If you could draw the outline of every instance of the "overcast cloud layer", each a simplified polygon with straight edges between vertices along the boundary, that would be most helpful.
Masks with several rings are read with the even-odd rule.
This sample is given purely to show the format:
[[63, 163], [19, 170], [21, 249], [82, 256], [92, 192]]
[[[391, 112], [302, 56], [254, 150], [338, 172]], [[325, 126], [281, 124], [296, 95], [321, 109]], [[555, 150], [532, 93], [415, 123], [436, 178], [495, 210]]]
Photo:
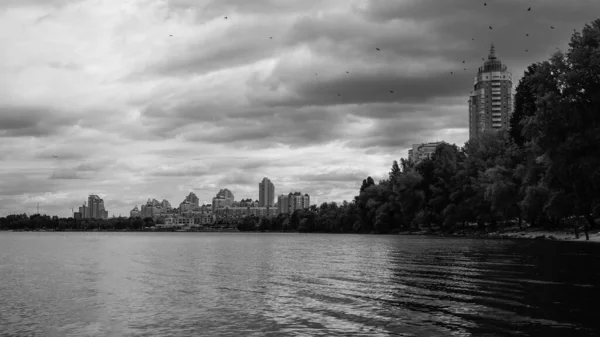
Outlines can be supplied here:
[[176, 207], [191, 190], [206, 204], [222, 188], [229, 188], [239, 198], [258, 198], [258, 183], [266, 176], [274, 182], [277, 195], [297, 191], [310, 194], [313, 202], [352, 200], [365, 176], [384, 179], [393, 161], [405, 156], [412, 143], [443, 140], [462, 146], [468, 137], [467, 102], [474, 74], [494, 42], [499, 57], [514, 74], [514, 88], [527, 65], [547, 58], [557, 47], [565, 51], [571, 34], [600, 13], [600, 0], [557, 1], [487, 0], [487, 7], [480, 1], [400, 0], [396, 1], [306, 0], [196, 0], [2, 0], [0, 8], [0, 215], [35, 211], [38, 202], [42, 213], [71, 216], [70, 208], [80, 206], [90, 193], [102, 196], [110, 215], [128, 215], [130, 209], [150, 198], [167, 199]]

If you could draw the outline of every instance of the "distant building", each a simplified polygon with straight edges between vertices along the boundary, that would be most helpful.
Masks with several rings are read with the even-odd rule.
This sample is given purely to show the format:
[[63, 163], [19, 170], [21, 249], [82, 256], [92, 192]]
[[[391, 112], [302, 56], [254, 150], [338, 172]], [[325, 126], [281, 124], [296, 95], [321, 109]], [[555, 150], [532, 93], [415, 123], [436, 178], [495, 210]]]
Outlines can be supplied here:
[[265, 177], [259, 184], [259, 207], [273, 206], [275, 198], [275, 190], [274, 185], [269, 179]]
[[168, 209], [162, 206], [161, 202], [155, 199], [148, 199], [145, 205], [141, 205], [140, 217], [145, 218], [149, 217], [154, 219], [158, 217], [163, 216], [168, 213]]
[[163, 199], [163, 200], [160, 204], [163, 208], [168, 209], [172, 209], [172, 207], [170, 203], [170, 202], [165, 199]]
[[243, 207], [229, 207], [225, 207], [217, 208], [214, 214], [216, 217], [241, 218], [247, 216], [253, 215], [259, 217], [274, 217], [279, 214], [279, 210], [275, 207], [249, 207], [251, 206]]
[[137, 204], [130, 212], [130, 217], [132, 218], [141, 217], [141, 213], [137, 206]]
[[489, 55], [483, 66], [479, 68], [477, 76], [474, 79], [474, 92], [470, 95], [469, 102], [469, 139], [473, 139], [478, 137], [485, 132], [492, 132], [509, 127], [509, 120], [513, 110], [512, 89], [512, 74], [507, 71], [507, 67], [496, 57], [494, 45], [492, 43]]
[[248, 207], [246, 206], [255, 207], [259, 207], [259, 202], [258, 200], [254, 201], [250, 198], [246, 199], [244, 199], [239, 202], [239, 207]]
[[306, 209], [310, 208], [310, 198], [308, 194], [303, 195], [299, 192], [294, 192], [287, 195], [280, 195], [277, 202], [279, 213], [284, 214], [292, 214], [295, 210]]
[[232, 203], [234, 201], [234, 197], [233, 193], [229, 190], [225, 188], [226, 189], [222, 189], [217, 193], [216, 197], [219, 198], [231, 199]]
[[449, 144], [443, 141], [436, 142], [417, 144], [413, 144], [413, 148], [408, 151], [408, 155], [412, 162], [416, 165], [421, 161], [426, 158], [431, 158], [431, 156], [435, 151], [437, 147], [442, 144]]
[[212, 211], [215, 212], [218, 208], [227, 207], [232, 207], [234, 202], [234, 196], [232, 192], [227, 189], [221, 189], [217, 194], [212, 200]]
[[108, 211], [104, 207], [104, 201], [99, 196], [95, 195], [88, 195], [88, 202], [87, 207], [83, 206], [85, 210], [85, 218], [98, 219], [108, 219]]
[[[170, 214], [164, 217], [165, 223], [164, 227], [183, 226], [203, 226], [212, 224], [215, 220], [215, 216], [211, 212], [207, 211], [195, 211], [191, 212], [188, 212], [184, 214]], [[157, 227], [161, 227], [160, 225]]]
[[188, 196], [185, 198], [184, 202], [187, 202], [195, 206], [195, 207], [199, 207], [199, 198], [194, 194], [196, 193], [190, 192]]

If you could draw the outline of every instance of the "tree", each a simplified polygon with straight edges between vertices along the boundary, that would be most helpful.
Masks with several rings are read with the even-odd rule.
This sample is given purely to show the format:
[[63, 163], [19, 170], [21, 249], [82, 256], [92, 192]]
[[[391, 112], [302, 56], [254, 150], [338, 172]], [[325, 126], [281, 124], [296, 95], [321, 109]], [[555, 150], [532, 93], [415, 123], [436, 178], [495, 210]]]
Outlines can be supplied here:
[[584, 26], [582, 33], [575, 33], [571, 39], [569, 52], [565, 54], [559, 52], [554, 54], [549, 61], [541, 63], [532, 76], [537, 84], [535, 94], [539, 97], [536, 102], [536, 114], [526, 118], [523, 123], [523, 133], [530, 138], [535, 145], [536, 155], [545, 168], [543, 180], [549, 188], [573, 193], [576, 203], [573, 211], [586, 219], [589, 227], [594, 228], [595, 224], [592, 214], [595, 205], [600, 197], [600, 112], [600, 59], [600, 55], [597, 51], [600, 44], [600, 19]]
[[536, 103], [537, 97], [535, 91], [535, 84], [533, 81], [533, 76], [536, 72], [538, 65], [534, 63], [528, 67], [516, 88], [515, 98], [515, 108], [509, 122], [510, 128], [510, 135], [514, 143], [521, 147], [523, 147], [526, 140], [522, 133], [523, 127], [522, 123], [526, 117], [534, 116], [536, 109]]

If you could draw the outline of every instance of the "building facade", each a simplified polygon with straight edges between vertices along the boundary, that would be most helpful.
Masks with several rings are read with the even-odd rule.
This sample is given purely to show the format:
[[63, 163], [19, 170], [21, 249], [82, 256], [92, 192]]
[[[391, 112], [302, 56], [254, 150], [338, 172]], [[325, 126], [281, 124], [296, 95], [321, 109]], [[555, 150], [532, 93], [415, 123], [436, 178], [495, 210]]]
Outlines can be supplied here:
[[417, 144], [413, 144], [411, 149], [408, 152], [408, 157], [415, 165], [422, 161], [422, 160], [427, 158], [431, 158], [431, 156], [435, 151], [437, 147], [442, 144], [449, 144], [443, 141], [438, 142], [434, 142]]
[[137, 206], [137, 204], [130, 212], [130, 217], [132, 218], [141, 217], [141, 213]]
[[140, 216], [140, 217], [145, 218], [150, 217], [154, 219], [155, 218], [161, 216], [163, 216], [168, 213], [168, 209], [163, 207], [161, 203], [158, 200], [154, 199], [148, 199], [148, 200], [145, 205], [141, 205]]
[[186, 203], [186, 202], [195, 206], [195, 207], [199, 207], [199, 198], [192, 192], [191, 191], [187, 197], [186, 197], [182, 203]]
[[252, 215], [259, 217], [274, 217], [278, 215], [279, 211], [277, 207], [252, 207], [248, 206], [246, 207], [226, 207], [218, 208], [214, 214], [215, 216], [220, 217], [237, 218], [241, 218]]
[[294, 192], [287, 195], [280, 195], [278, 198], [277, 206], [279, 213], [284, 214], [292, 214], [295, 210], [306, 209], [310, 208], [310, 198], [308, 194], [303, 195], [299, 192]]
[[108, 219], [108, 212], [105, 208], [103, 199], [96, 195], [88, 195], [88, 201], [87, 208], [84, 203], [83, 209], [85, 214], [84, 218], [99, 219]]
[[265, 177], [259, 184], [259, 207], [273, 206], [275, 201], [275, 190], [274, 185], [269, 179]]
[[509, 121], [513, 110], [512, 87], [512, 75], [497, 57], [495, 53], [494, 45], [492, 44], [489, 55], [483, 66], [479, 68], [477, 76], [474, 79], [474, 90], [469, 99], [469, 139], [473, 139], [478, 137], [485, 132], [493, 132], [509, 126]]

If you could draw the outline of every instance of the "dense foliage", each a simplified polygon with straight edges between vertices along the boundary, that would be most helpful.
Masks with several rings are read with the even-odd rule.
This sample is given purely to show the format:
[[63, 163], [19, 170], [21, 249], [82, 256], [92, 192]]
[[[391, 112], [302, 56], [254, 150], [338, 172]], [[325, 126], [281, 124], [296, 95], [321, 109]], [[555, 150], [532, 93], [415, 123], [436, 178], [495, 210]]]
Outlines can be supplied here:
[[[238, 230], [364, 233], [386, 233], [423, 228], [439, 228], [450, 231], [467, 226], [493, 229], [500, 223], [509, 222], [549, 228], [562, 227], [567, 219], [581, 222], [587, 228], [596, 228], [596, 220], [600, 215], [600, 18], [572, 35], [569, 51], [565, 54], [558, 52], [547, 61], [530, 65], [516, 88], [515, 109], [510, 122], [510, 129], [484, 135], [478, 139], [467, 142], [462, 148], [445, 144], [439, 145], [431, 157], [415, 165], [406, 159], [393, 163], [388, 178], [376, 183], [370, 176], [363, 180], [359, 193], [352, 202], [328, 203], [273, 218], [246, 217], [236, 222]], [[13, 215], [6, 218], [0, 218], [0, 228], [7, 229], [58, 225], [59, 219], [40, 216]], [[106, 227], [138, 229], [148, 225], [151, 220], [132, 219], [105, 221]], [[101, 227], [100, 223], [94, 220], [68, 224], [70, 220], [63, 221], [64, 226]]]

